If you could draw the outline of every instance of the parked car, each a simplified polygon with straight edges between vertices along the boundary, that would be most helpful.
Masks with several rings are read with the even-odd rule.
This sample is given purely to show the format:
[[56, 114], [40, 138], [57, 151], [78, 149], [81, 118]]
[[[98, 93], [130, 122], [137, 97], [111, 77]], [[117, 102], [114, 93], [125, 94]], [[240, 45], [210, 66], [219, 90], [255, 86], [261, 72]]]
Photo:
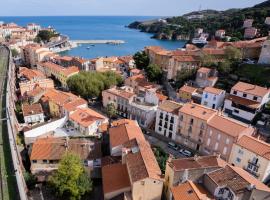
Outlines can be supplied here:
[[179, 148], [175, 143], [169, 142], [168, 145], [168, 147], [177, 151]]
[[189, 151], [184, 149], [180, 149], [179, 152], [186, 157], [191, 157], [192, 156], [192, 152]]

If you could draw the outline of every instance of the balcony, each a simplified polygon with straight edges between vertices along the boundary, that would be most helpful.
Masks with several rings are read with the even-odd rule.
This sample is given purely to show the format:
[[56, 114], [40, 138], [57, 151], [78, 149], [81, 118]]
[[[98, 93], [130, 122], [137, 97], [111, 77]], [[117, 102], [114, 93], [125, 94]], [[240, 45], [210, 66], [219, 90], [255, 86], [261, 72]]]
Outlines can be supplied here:
[[252, 170], [247, 167], [243, 167], [243, 169], [249, 173], [256, 178], [257, 178], [261, 175], [260, 174]]
[[252, 161], [254, 160], [249, 159], [248, 162], [249, 164], [258, 168], [260, 167], [260, 164], [256, 162]]

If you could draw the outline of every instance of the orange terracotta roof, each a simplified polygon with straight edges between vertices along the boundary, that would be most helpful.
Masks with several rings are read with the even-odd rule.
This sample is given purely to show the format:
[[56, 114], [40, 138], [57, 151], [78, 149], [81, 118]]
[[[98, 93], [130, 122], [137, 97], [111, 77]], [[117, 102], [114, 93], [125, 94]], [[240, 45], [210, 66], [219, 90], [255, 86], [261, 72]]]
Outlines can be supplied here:
[[158, 180], [161, 180], [161, 173], [160, 169], [150, 145], [146, 140], [140, 140], [140, 142], [137, 138], [132, 140], [131, 140], [126, 143], [123, 145], [125, 149], [123, 150], [131, 149], [127, 152], [129, 152], [126, 156], [126, 163], [130, 178], [131, 183], [133, 183], [142, 180], [146, 178], [150, 178]]
[[198, 62], [200, 61], [196, 58], [198, 57], [192, 56], [174, 56], [174, 59], [179, 62]]
[[167, 100], [165, 101], [161, 104], [159, 105], [158, 109], [163, 110], [163, 111], [177, 115], [178, 115], [179, 111], [179, 109], [184, 105], [173, 101]]
[[232, 87], [232, 90], [240, 91], [244, 93], [255, 95], [261, 97], [263, 97], [270, 92], [270, 90], [269, 89], [265, 87], [261, 87], [256, 85], [253, 85], [248, 83], [242, 82], [238, 82], [237, 84]]
[[118, 119], [120, 120], [116, 120], [112, 122], [112, 126], [118, 126], [123, 124], [127, 124], [131, 125], [138, 126], [138, 125], [137, 121], [132, 120], [128, 119]]
[[240, 168], [227, 165], [225, 168], [222, 168], [212, 172], [208, 173], [207, 176], [211, 178], [218, 186], [223, 187], [225, 186], [230, 188], [235, 194], [243, 193], [251, 184], [254, 185], [257, 190], [261, 190], [263, 191], [270, 192], [270, 188], [262, 183], [257, 179], [244, 170]]
[[172, 195], [174, 200], [207, 200], [214, 200], [214, 198], [205, 188], [198, 184], [191, 182], [193, 181], [188, 181], [186, 182], [181, 184], [177, 186], [171, 188]]
[[188, 169], [193, 169], [210, 168], [217, 167], [217, 168], [226, 166], [226, 162], [217, 156], [216, 156], [210, 155], [212, 156], [202, 156], [190, 158], [172, 159], [169, 165], [175, 171], [182, 171]]
[[59, 161], [66, 152], [72, 152], [79, 156], [83, 160], [91, 160], [99, 158], [101, 158], [101, 144], [99, 143], [95, 143], [89, 140], [81, 138], [79, 139], [70, 139], [66, 140], [65, 138], [56, 138], [50, 137], [48, 138], [40, 138], [36, 140], [37, 141], [33, 143], [33, 145], [30, 158], [32, 160], [54, 160]]
[[128, 99], [132, 98], [135, 94], [133, 92], [129, 92], [123, 89], [114, 88], [110, 88], [110, 89], [104, 91], [107, 92], [108, 92], [112, 94], [123, 98]]
[[116, 147], [120, 145], [122, 145], [126, 142], [132, 139], [136, 138], [139, 140], [145, 140], [144, 136], [139, 126], [138, 125], [126, 124], [122, 124], [115, 127], [110, 128], [109, 130], [110, 142], [111, 148]]
[[210, 68], [202, 67], [198, 69], [197, 72], [204, 73], [210, 73], [211, 71], [211, 69]]
[[78, 98], [71, 101], [65, 104], [64, 105], [63, 107], [69, 112], [76, 110], [79, 106], [86, 105], [87, 105], [87, 101], [83, 99], [78, 97]]
[[158, 92], [156, 94], [157, 98], [158, 96], [159, 101], [163, 102], [164, 101], [168, 99], [168, 96], [166, 96]]
[[233, 137], [238, 137], [243, 133], [251, 134], [256, 130], [250, 126], [241, 122], [228, 117], [223, 116], [219, 115], [216, 115], [208, 121], [208, 125], [220, 131]]
[[[270, 160], [270, 144], [267, 143], [263, 141], [258, 139], [251, 136], [245, 135], [244, 135], [238, 140], [237, 145], [238, 145], [260, 156], [266, 158], [264, 159]], [[254, 148], [255, 147], [257, 148]]]
[[164, 49], [162, 47], [158, 46], [149, 46], [145, 47], [146, 50], [150, 50], [156, 52], [163, 51]]
[[198, 118], [204, 120], [209, 120], [211, 118], [215, 115], [216, 115], [217, 111], [198, 104], [192, 103], [187, 103], [183, 105], [179, 112], [182, 113]]
[[68, 67], [66, 68], [51, 62], [46, 62], [44, 63], [39, 63], [39, 65], [43, 66], [41, 67], [49, 68], [55, 72], [57, 73], [61, 73], [66, 76], [68, 77], [69, 76], [79, 72], [79, 68], [75, 66]]
[[31, 105], [27, 104], [23, 104], [22, 107], [23, 116], [26, 117], [24, 116], [29, 116], [38, 114], [42, 114], [43, 112], [43, 110], [41, 104], [37, 103], [38, 104], [33, 104]]
[[260, 103], [259, 103], [255, 101], [244, 98], [237, 96], [233, 95], [229, 95], [225, 98], [237, 104], [244, 105], [251, 108], [256, 109], [260, 107]]
[[88, 127], [96, 121], [99, 120], [105, 120], [105, 116], [102, 115], [89, 108], [79, 108], [71, 114], [70, 113], [70, 117], [69, 115], [70, 120], [77, 122], [77, 123], [86, 128]]
[[218, 95], [226, 91], [224, 91], [224, 90], [212, 87], [206, 87], [204, 90], [204, 92], [206, 92]]
[[105, 165], [107, 166], [102, 167], [102, 174], [103, 190], [104, 194], [110, 193], [123, 190], [124, 189], [130, 188], [130, 184], [129, 177], [127, 170], [126, 165], [121, 163], [116, 163], [118, 164]]
[[20, 75], [24, 76], [25, 77], [29, 80], [31, 80], [35, 78], [43, 78], [45, 79], [46, 77], [42, 72], [37, 70], [31, 69], [24, 67], [20, 67], [19, 70]]
[[192, 87], [187, 85], [182, 86], [179, 90], [179, 92], [184, 92], [192, 94], [193, 93], [197, 91], [197, 88]]

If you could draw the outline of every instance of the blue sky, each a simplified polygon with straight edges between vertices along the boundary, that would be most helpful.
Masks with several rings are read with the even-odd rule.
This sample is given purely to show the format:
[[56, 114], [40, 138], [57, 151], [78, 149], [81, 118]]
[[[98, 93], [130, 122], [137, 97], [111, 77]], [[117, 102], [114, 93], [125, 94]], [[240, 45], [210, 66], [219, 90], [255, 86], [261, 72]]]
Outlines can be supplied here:
[[0, 16], [38, 16], [77, 15], [127, 15], [131, 16], [135, 15], [148, 16], [169, 16], [180, 15], [192, 11], [197, 10], [201, 7], [203, 9], [213, 9], [222, 10], [230, 8], [240, 8], [250, 6], [252, 6], [257, 3], [263, 2], [263, 0], [224, 0], [226, 1], [218, 0], [0, 0]]

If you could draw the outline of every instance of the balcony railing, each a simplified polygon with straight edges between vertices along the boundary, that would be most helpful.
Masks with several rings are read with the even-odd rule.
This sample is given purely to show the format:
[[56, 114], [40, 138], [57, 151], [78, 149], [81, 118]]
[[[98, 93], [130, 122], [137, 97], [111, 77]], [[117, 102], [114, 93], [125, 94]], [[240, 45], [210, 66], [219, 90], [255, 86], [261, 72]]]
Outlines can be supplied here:
[[255, 163], [254, 161], [249, 159], [248, 162], [250, 164], [259, 168], [260, 166], [260, 164], [259, 163]]
[[260, 174], [252, 170], [247, 167], [243, 167], [243, 169], [252, 175], [257, 178], [261, 175]]

